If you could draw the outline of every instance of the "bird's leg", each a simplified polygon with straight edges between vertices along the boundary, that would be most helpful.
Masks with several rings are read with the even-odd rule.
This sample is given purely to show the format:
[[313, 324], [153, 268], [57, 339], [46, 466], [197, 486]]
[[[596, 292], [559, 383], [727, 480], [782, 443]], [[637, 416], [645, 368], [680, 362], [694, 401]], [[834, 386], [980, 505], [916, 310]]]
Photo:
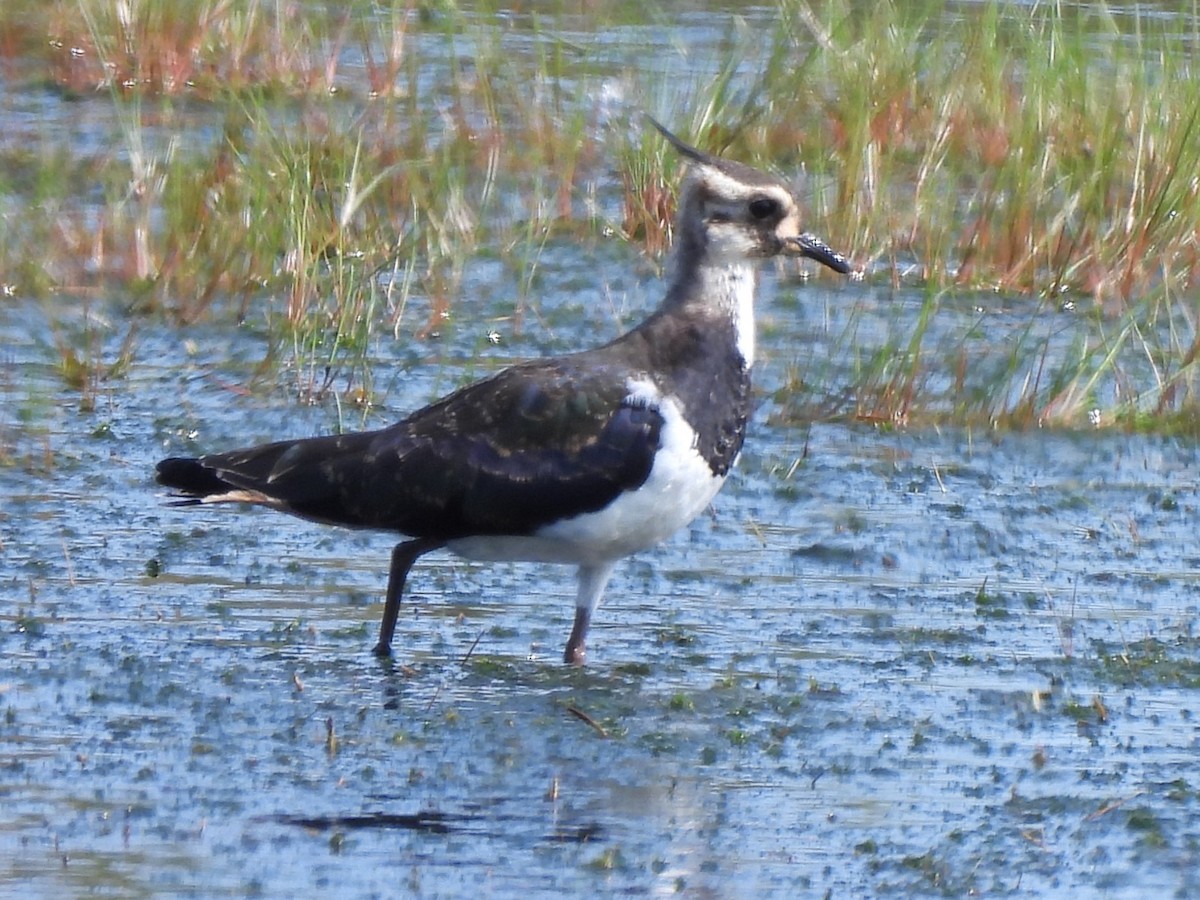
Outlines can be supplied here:
[[607, 562], [593, 566], [580, 566], [578, 574], [578, 588], [574, 624], [564, 654], [564, 662], [571, 665], [584, 666], [586, 654], [586, 635], [593, 613], [598, 606], [613, 569], [615, 563]]
[[402, 595], [408, 573], [411, 567], [421, 555], [444, 546], [444, 542], [431, 539], [418, 539], [398, 543], [393, 550], [384, 611], [380, 627], [379, 640], [373, 651], [376, 656], [386, 657], [391, 655], [391, 645], [399, 610]]
[[564, 663], [581, 667], [585, 664], [586, 648], [586, 633], [591, 619], [591, 610], [586, 608], [578, 607], [576, 609], [573, 627], [564, 654]]

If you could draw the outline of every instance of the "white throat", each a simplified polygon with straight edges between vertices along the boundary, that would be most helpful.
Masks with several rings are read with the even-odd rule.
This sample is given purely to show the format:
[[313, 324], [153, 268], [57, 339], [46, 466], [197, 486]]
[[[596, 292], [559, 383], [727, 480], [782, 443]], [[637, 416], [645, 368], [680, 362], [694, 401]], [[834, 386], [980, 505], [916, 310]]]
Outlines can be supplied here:
[[677, 243], [673, 256], [673, 274], [665, 305], [678, 305], [701, 311], [707, 317], [720, 317], [732, 323], [737, 348], [748, 371], [755, 361], [756, 341], [754, 305], [757, 282], [757, 258], [750, 243], [743, 232], [736, 229], [725, 229], [714, 234], [710, 228], [710, 233]]
[[749, 260], [727, 261], [721, 265], [706, 269], [701, 275], [703, 283], [702, 291], [707, 300], [706, 305], [731, 319], [735, 330], [737, 347], [748, 370], [755, 362], [756, 332], [754, 308], [757, 279], [756, 270], [750, 261]]

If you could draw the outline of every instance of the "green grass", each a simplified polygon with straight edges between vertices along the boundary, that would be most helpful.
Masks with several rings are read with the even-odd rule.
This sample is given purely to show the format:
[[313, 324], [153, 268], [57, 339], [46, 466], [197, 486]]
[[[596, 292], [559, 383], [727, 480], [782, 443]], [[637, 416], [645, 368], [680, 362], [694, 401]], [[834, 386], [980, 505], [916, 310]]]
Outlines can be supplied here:
[[[370, 347], [382, 334], [419, 340], [437, 329], [458, 300], [467, 262], [483, 252], [497, 256], [519, 285], [515, 319], [521, 323], [545, 246], [558, 238], [585, 242], [611, 231], [657, 257], [669, 246], [674, 158], [653, 134], [610, 124], [599, 98], [615, 83], [704, 147], [803, 178], [812, 227], [866, 268], [865, 287], [924, 290], [921, 306], [893, 319], [883, 337], [867, 336], [861, 309], [794, 367], [778, 400], [784, 418], [845, 417], [890, 425], [1093, 426], [1194, 433], [1199, 420], [1194, 303], [1200, 262], [1200, 84], [1192, 59], [1200, 38], [1171, 17], [1078, 7], [782, 1], [768, 28], [741, 28], [729, 17], [727, 38], [685, 58], [664, 46], [656, 71], [600, 62], [567, 34], [631, 23], [663, 25], [671, 16], [637, 4], [612, 4], [580, 18], [570, 7], [504, 18], [498, 4], [295, 4], [163, 1], [11, 0], [0, 7], [0, 62], [14, 97], [46, 88], [108, 128], [104, 138], [70, 143], [50, 131], [0, 143], [0, 283], [19, 295], [121, 296], [134, 314], [186, 325], [206, 319], [265, 322], [273, 352], [294, 362], [298, 397], [371, 403]], [[63, 345], [64, 380], [85, 390], [121, 367]]]

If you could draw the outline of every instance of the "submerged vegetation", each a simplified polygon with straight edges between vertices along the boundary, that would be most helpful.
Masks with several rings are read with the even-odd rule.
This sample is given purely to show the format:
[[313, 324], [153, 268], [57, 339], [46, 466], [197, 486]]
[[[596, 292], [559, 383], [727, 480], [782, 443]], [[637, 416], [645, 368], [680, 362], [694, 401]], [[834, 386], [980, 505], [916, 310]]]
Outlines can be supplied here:
[[[669, 243], [672, 156], [635, 125], [642, 104], [706, 148], [802, 175], [813, 227], [864, 267], [864, 296], [902, 289], [922, 299], [901, 316], [858, 304], [796, 362], [777, 398], [784, 417], [852, 416], [874, 422], [1200, 430], [1196, 306], [1200, 261], [1200, 80], [1194, 70], [1198, 17], [1056, 4], [867, 4], [786, 0], [751, 22], [715, 11], [728, 32], [670, 58], [661, 46], [596, 43], [602, 30], [671, 19], [632, 3], [534, 13], [481, 4], [232, 3], [227, 0], [8, 0], [0, 10], [0, 67], [7, 90], [0, 112], [13, 126], [0, 138], [0, 277], [5, 294], [120, 298], [131, 313], [186, 325], [206, 319], [252, 321], [265, 327], [273, 355], [292, 355], [301, 394], [371, 400], [370, 346], [381, 334], [423, 339], [454, 309], [470, 261], [483, 253], [510, 272], [522, 295], [533, 289], [540, 255], [553, 241], [590, 242], [615, 233], [658, 256]], [[83, 349], [62, 345], [63, 366], [78, 385], [121, 370], [105, 360], [89, 371]], [[53, 100], [62, 121], [36, 115]]]

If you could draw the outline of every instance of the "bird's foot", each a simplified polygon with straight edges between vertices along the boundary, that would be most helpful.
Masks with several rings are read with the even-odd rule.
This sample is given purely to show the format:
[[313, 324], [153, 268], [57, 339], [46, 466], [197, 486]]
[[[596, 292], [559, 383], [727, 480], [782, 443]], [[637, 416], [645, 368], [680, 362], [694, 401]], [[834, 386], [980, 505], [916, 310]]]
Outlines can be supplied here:
[[586, 652], [586, 646], [581, 642], [577, 644], [569, 643], [564, 653], [563, 660], [566, 664], [582, 668], [585, 664]]

